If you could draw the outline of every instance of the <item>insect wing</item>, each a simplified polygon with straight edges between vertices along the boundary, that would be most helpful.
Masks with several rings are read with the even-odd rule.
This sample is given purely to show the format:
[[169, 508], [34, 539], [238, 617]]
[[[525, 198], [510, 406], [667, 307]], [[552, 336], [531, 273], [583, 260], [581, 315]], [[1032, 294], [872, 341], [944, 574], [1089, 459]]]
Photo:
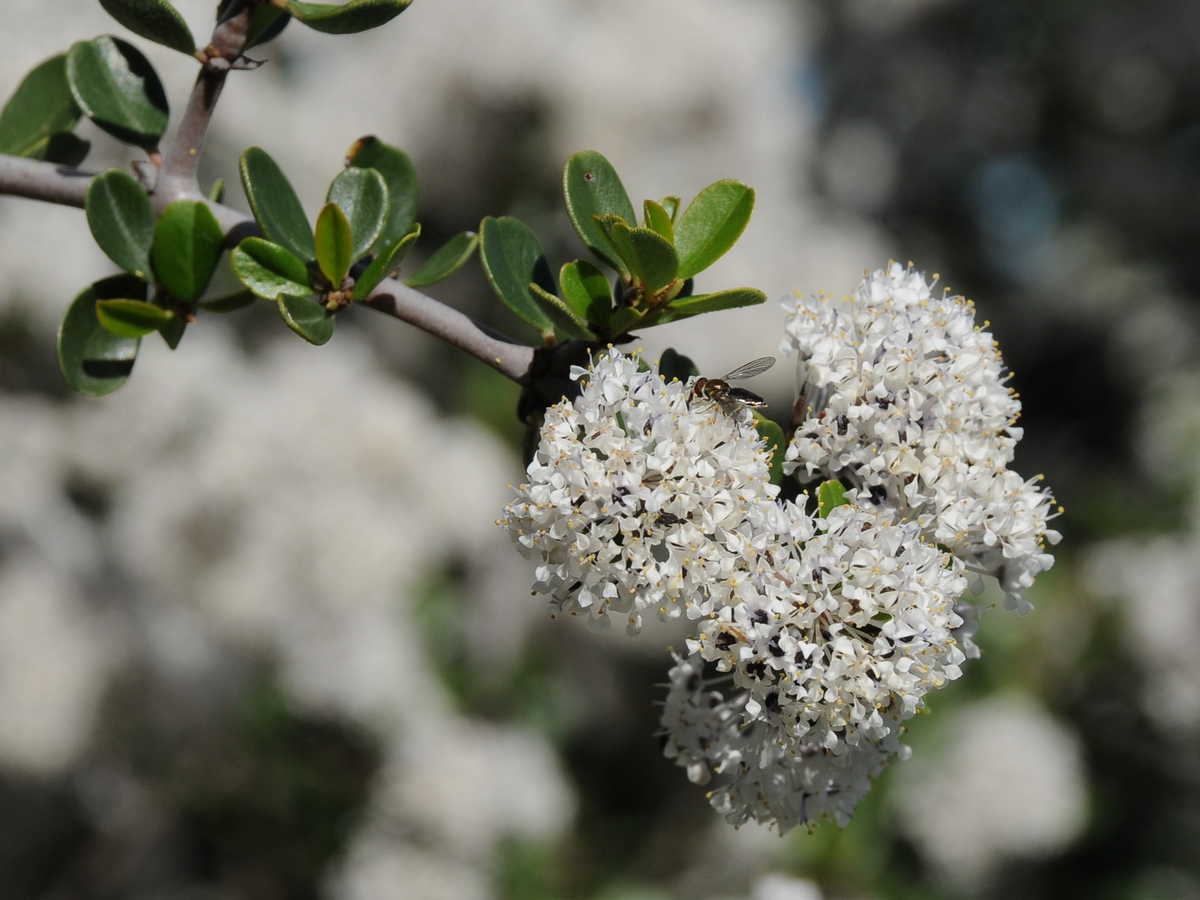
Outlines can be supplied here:
[[740, 366], [724, 376], [720, 380], [730, 380], [750, 378], [762, 374], [771, 368], [776, 362], [775, 357], [765, 356], [750, 361]]
[[744, 389], [735, 387], [731, 387], [723, 394], [723, 399], [728, 403], [736, 408], [738, 406], [745, 406], [755, 408], [761, 408], [766, 406], [766, 400], [762, 397], [754, 393]]

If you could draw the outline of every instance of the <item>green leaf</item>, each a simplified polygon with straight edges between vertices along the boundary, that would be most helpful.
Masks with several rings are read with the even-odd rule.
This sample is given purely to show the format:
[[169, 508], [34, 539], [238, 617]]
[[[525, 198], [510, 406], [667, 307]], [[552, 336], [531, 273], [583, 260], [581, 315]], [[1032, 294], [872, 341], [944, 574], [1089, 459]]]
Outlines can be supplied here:
[[590, 340], [594, 340], [596, 336], [590, 329], [587, 322], [566, 303], [555, 295], [548, 292], [536, 284], [531, 283], [528, 288], [542, 310], [553, 324], [556, 334], [563, 337]]
[[206, 311], [223, 314], [236, 311], [252, 304], [258, 299], [252, 291], [248, 290], [237, 291], [237, 292], [208, 300], [202, 301], [197, 305]]
[[96, 315], [101, 325], [112, 333], [120, 336], [137, 338], [156, 331], [173, 318], [173, 313], [146, 301], [127, 299], [99, 300], [96, 304]]
[[173, 296], [189, 304], [198, 300], [206, 289], [217, 264], [224, 245], [224, 234], [213, 213], [204, 202], [183, 199], [169, 205], [155, 225], [151, 255], [157, 279]]
[[89, 227], [99, 246], [111, 260], [124, 270], [145, 281], [153, 280], [150, 262], [150, 252], [155, 230], [155, 218], [148, 194], [135, 177], [120, 169], [110, 169], [92, 178], [85, 193], [85, 210]]
[[180, 342], [187, 327], [187, 320], [181, 316], [176, 316], [164, 324], [159, 330], [160, 335], [171, 350], [175, 350]]
[[836, 480], [822, 482], [818, 489], [818, 511], [821, 518], [826, 518], [833, 509], [843, 505], [847, 505], [851, 502], [846, 499], [846, 487]]
[[545, 335], [552, 331], [552, 323], [528, 287], [533, 282], [549, 292], [553, 292], [553, 283], [544, 251], [536, 237], [524, 223], [515, 218], [506, 216], [498, 218], [487, 217], [482, 221], [480, 250], [481, 260], [489, 281], [496, 295], [521, 319], [536, 328]]
[[[614, 311], [608, 323], [608, 334], [614, 340], [625, 334], [632, 328], [641, 323], [647, 317], [644, 310], [629, 306], [621, 306]], [[658, 320], [654, 319], [645, 324], [649, 325], [658, 324]]]
[[278, 307], [281, 315], [288, 327], [311, 344], [320, 345], [327, 343], [332, 336], [335, 324], [335, 317], [322, 305], [312, 300], [299, 297], [281, 296], [278, 301]]
[[679, 258], [670, 242], [649, 228], [635, 227], [616, 217], [607, 216], [599, 218], [613, 245], [630, 271], [651, 295], [656, 293], [674, 280], [679, 267]]
[[732, 247], [744, 230], [750, 219], [755, 201], [754, 191], [743, 183], [733, 180], [723, 180], [710, 185], [700, 192], [679, 218], [675, 228], [675, 246], [680, 258], [679, 277], [686, 279], [709, 267]]
[[406, 9], [413, 0], [355, 0], [339, 5], [304, 2], [297, 0], [287, 0], [285, 8], [298, 20], [315, 30], [331, 34], [350, 34], [372, 29], [386, 23]]
[[616, 215], [631, 223], [636, 221], [635, 210], [617, 174], [609, 162], [596, 151], [583, 151], [569, 157], [564, 167], [563, 190], [567, 211], [573, 226], [585, 246], [611, 267], [628, 275], [628, 270], [621, 261], [605, 230], [595, 220], [595, 216]]
[[353, 295], [354, 300], [365, 300], [384, 278], [396, 271], [408, 250], [420, 235], [421, 229], [419, 224], [410, 232], [399, 239], [390, 247], [384, 249], [371, 263], [355, 283]]
[[674, 379], [685, 381], [689, 378], [699, 375], [699, 369], [691, 359], [671, 348], [666, 348], [660, 357], [658, 369], [660, 375], [666, 382]]
[[224, 178], [217, 178], [214, 182], [209, 192], [208, 196], [211, 201], [218, 204], [222, 203], [225, 197], [226, 191], [226, 184]]
[[676, 196], [668, 196], [658, 200], [658, 205], [661, 206], [668, 215], [673, 226], [676, 222], [681, 204], [680, 198]]
[[335, 203], [327, 203], [318, 214], [315, 232], [315, 243], [318, 266], [334, 289], [338, 289], [345, 278], [354, 260], [353, 251], [353, 235], [349, 221], [341, 209]]
[[249, 147], [242, 155], [239, 162], [241, 179], [255, 219], [268, 239], [282, 246], [305, 263], [315, 260], [314, 235], [297, 195], [285, 176], [272, 158], [259, 147]]
[[606, 276], [597, 266], [585, 260], [577, 260], [563, 266], [560, 271], [559, 282], [563, 298], [579, 316], [592, 325], [603, 326], [608, 323], [612, 310], [612, 291]]
[[766, 294], [758, 290], [744, 287], [730, 289], [710, 294], [698, 295], [675, 300], [658, 316], [653, 324], [662, 324], [679, 320], [699, 314], [761, 304], [767, 300]]
[[269, 300], [277, 300], [283, 296], [306, 297], [315, 291], [310, 285], [307, 268], [303, 262], [283, 247], [260, 238], [252, 237], [244, 240], [231, 253], [231, 266], [239, 281], [257, 296]]
[[189, 55], [195, 51], [195, 41], [185, 21], [175, 8], [165, 0], [100, 0], [100, 4], [117, 22], [138, 35]]
[[393, 245], [395, 241], [409, 233], [416, 221], [418, 201], [418, 189], [416, 172], [410, 159], [404, 151], [389, 145], [374, 136], [360, 138], [352, 147], [347, 155], [348, 164], [355, 167], [375, 169], [382, 175], [387, 185], [389, 208], [388, 219], [375, 245], [378, 252], [383, 247]]
[[290, 21], [292, 17], [280, 9], [266, 3], [254, 11], [247, 34], [245, 50], [268, 42], [279, 36]]
[[327, 202], [336, 204], [346, 216], [352, 233], [352, 260], [357, 260], [366, 254], [380, 234], [388, 217], [389, 207], [388, 189], [383, 176], [374, 168], [346, 168], [336, 176], [328, 191]]
[[669, 242], [674, 243], [674, 229], [672, 217], [668, 211], [660, 204], [647, 199], [644, 203], [644, 224]]
[[468, 231], [457, 234], [431, 255], [414, 273], [404, 280], [405, 285], [416, 288], [422, 287], [439, 282], [449, 277], [466, 263], [479, 245], [479, 237], [476, 233]]
[[169, 107], [162, 84], [147, 58], [132, 45], [106, 34], [89, 41], [76, 42], [67, 54], [67, 78], [77, 106], [101, 128], [120, 140], [150, 150], [156, 148], [168, 122]]
[[71, 131], [82, 115], [71, 93], [66, 73], [66, 54], [59, 54], [41, 63], [27, 74], [0, 113], [0, 153], [43, 159], [51, 138], [56, 133]]
[[60, 368], [67, 383], [79, 393], [92, 397], [105, 396], [122, 386], [132, 371], [140, 342], [138, 338], [119, 337], [102, 327], [97, 316], [96, 305], [99, 299], [145, 298], [147, 287], [145, 283], [129, 275], [119, 275], [96, 282], [77, 295], [64, 312], [57, 334], [57, 352]]
[[769, 470], [769, 477], [772, 484], [781, 484], [784, 476], [783, 465], [787, 442], [782, 428], [775, 422], [767, 417], [757, 410], [752, 410], [755, 422], [755, 427], [759, 435], [764, 441], [771, 455]]

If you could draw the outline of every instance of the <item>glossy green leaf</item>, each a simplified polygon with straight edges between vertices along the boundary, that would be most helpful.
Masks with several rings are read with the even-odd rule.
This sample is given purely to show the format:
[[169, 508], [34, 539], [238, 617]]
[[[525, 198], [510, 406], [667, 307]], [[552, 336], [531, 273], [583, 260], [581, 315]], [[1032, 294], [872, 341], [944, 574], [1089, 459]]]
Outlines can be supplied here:
[[391, 246], [399, 239], [410, 232], [416, 221], [418, 201], [418, 188], [415, 168], [406, 153], [398, 148], [388, 145], [373, 135], [358, 139], [347, 155], [348, 164], [355, 167], [375, 169], [382, 175], [387, 185], [389, 209], [387, 221], [375, 245], [377, 250], [385, 246]]
[[224, 201], [226, 190], [226, 184], [224, 178], [217, 178], [214, 182], [208, 194], [209, 199], [214, 203], [220, 204]]
[[457, 234], [431, 255], [414, 273], [404, 280], [405, 285], [416, 288], [425, 286], [439, 282], [449, 277], [466, 263], [479, 245], [479, 237], [476, 233], [468, 231]]
[[151, 257], [157, 279], [173, 296], [189, 304], [198, 300], [206, 289], [215, 269], [224, 245], [224, 234], [214, 215], [205, 202], [184, 199], [176, 201], [169, 205], [155, 225]]
[[96, 307], [96, 314], [101, 326], [116, 335], [136, 338], [157, 331], [174, 317], [172, 313], [152, 303], [129, 299], [97, 300]]
[[195, 41], [185, 21], [175, 8], [165, 0], [100, 0], [100, 5], [123, 26], [138, 35], [189, 55], [195, 51]]
[[118, 275], [95, 283], [77, 295], [64, 312], [57, 334], [57, 353], [61, 371], [68, 384], [82, 395], [97, 397], [107, 395], [122, 386], [131, 373], [140, 343], [139, 339], [117, 336], [104, 328], [97, 317], [96, 304], [99, 299], [145, 298], [147, 287], [145, 283], [129, 275]]
[[668, 215], [673, 226], [676, 222], [681, 204], [680, 198], [676, 196], [667, 196], [659, 200], [658, 203]]
[[754, 207], [755, 197], [754, 190], [737, 180], [722, 180], [708, 186], [696, 197], [679, 218], [675, 226], [675, 247], [680, 257], [679, 278], [690, 278], [710, 266], [730, 249], [741, 235], [749, 221]]
[[241, 180], [256, 221], [268, 239], [282, 246], [304, 262], [315, 260], [314, 235], [297, 195], [281, 169], [267, 153], [258, 147], [249, 147], [242, 155], [239, 162]]
[[258, 299], [254, 293], [247, 289], [223, 296], [199, 302], [198, 306], [206, 311], [223, 314], [236, 311], [252, 304]]
[[585, 260], [577, 260], [563, 266], [560, 271], [559, 282], [563, 298], [579, 316], [592, 325], [602, 326], [608, 323], [612, 310], [612, 294], [611, 287], [605, 274], [595, 265]]
[[26, 75], [0, 113], [0, 153], [43, 159], [52, 136], [62, 132], [69, 132], [79, 120], [81, 113], [71, 93], [66, 73], [66, 54], [59, 54], [41, 63]]
[[153, 279], [150, 263], [150, 252], [155, 230], [155, 217], [148, 194], [135, 177], [120, 169], [110, 169], [92, 178], [85, 193], [85, 211], [89, 227], [99, 246], [111, 260], [124, 270], [147, 282]]
[[609, 162], [600, 154], [594, 151], [584, 151], [570, 156], [565, 164], [563, 178], [563, 191], [568, 214], [574, 228], [585, 246], [610, 266], [625, 273], [629, 271], [621, 261], [606, 232], [595, 220], [595, 216], [616, 215], [631, 223], [636, 221], [634, 208], [617, 174]]
[[746, 288], [734, 288], [710, 294], [700, 295], [674, 300], [656, 319], [655, 324], [662, 324], [690, 317], [699, 314], [761, 304], [767, 300], [765, 293], [756, 289]]
[[822, 482], [818, 489], [818, 511], [821, 518], [826, 518], [832, 510], [840, 506], [851, 503], [846, 497], [846, 487], [836, 480]]
[[303, 262], [283, 247], [260, 238], [252, 237], [244, 240], [232, 251], [230, 260], [232, 268], [239, 281], [257, 296], [269, 300], [277, 300], [283, 296], [306, 297], [315, 291], [310, 285], [308, 270]]
[[552, 323], [529, 289], [531, 283], [537, 284], [549, 292], [553, 292], [553, 284], [543, 248], [531, 230], [520, 220], [508, 216], [497, 218], [486, 217], [482, 222], [480, 250], [481, 260], [491, 286], [499, 298], [521, 319], [545, 334], [551, 333]]
[[328, 342], [332, 336], [335, 324], [335, 317], [322, 305], [310, 299], [298, 297], [281, 296], [278, 301], [278, 306], [281, 316], [290, 329], [310, 343], [316, 345], [322, 345]]
[[783, 465], [787, 442], [783, 430], [777, 423], [765, 416], [759, 410], [752, 410], [755, 422], [755, 427], [759, 435], [764, 441], [771, 455], [769, 469], [769, 477], [772, 484], [781, 484], [784, 476]]
[[382, 280], [397, 270], [408, 250], [419, 237], [421, 230], [420, 225], [416, 225], [411, 232], [397, 240], [392, 246], [386, 248], [374, 259], [363, 273], [356, 281], [353, 294], [354, 300], [365, 300]]
[[553, 324], [556, 334], [562, 337], [589, 340], [595, 340], [595, 335], [590, 329], [587, 322], [566, 302], [535, 284], [531, 283], [528, 288], [542, 310]]
[[675, 278], [679, 268], [679, 258], [670, 242], [649, 228], [641, 227], [632, 227], [624, 221], [613, 217], [601, 217], [601, 223], [628, 270], [642, 283], [647, 293], [653, 294], [670, 284]]
[[300, 0], [287, 0], [285, 8], [298, 20], [315, 30], [331, 34], [350, 34], [372, 29], [386, 23], [406, 9], [413, 0], [352, 0], [340, 5], [304, 2]]
[[691, 359], [671, 348], [666, 348], [660, 357], [658, 369], [662, 378], [667, 381], [674, 379], [685, 381], [689, 378], [699, 375], [699, 369]]
[[375, 168], [346, 168], [336, 176], [328, 191], [327, 202], [336, 204], [346, 216], [352, 233], [352, 260], [358, 260], [367, 253], [380, 234], [388, 218], [389, 198], [387, 186], [382, 175]]
[[318, 266], [334, 289], [338, 289], [345, 278], [354, 260], [353, 249], [353, 235], [349, 221], [343, 211], [335, 204], [327, 202], [318, 215], [315, 231], [315, 244]]
[[649, 228], [670, 242], [674, 242], [674, 228], [672, 218], [669, 212], [660, 204], [647, 199], [644, 203], [644, 215], [643, 219], [645, 226]]
[[67, 78], [77, 106], [101, 128], [120, 140], [150, 150], [156, 148], [168, 122], [169, 108], [162, 84], [147, 58], [130, 43], [105, 35], [89, 41], [76, 42], [67, 54]]

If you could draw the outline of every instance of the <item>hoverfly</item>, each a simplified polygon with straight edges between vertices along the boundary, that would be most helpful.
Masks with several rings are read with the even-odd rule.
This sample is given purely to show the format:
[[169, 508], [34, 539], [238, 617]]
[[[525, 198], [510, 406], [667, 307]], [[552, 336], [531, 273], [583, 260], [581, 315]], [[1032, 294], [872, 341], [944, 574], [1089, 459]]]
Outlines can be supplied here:
[[760, 396], [742, 388], [732, 386], [728, 383], [733, 380], [749, 378], [762, 374], [772, 367], [776, 360], [768, 356], [755, 359], [737, 368], [720, 378], [698, 378], [692, 387], [693, 399], [700, 398], [709, 400], [719, 407], [727, 416], [734, 417], [741, 407], [760, 408], [766, 406], [766, 401]]

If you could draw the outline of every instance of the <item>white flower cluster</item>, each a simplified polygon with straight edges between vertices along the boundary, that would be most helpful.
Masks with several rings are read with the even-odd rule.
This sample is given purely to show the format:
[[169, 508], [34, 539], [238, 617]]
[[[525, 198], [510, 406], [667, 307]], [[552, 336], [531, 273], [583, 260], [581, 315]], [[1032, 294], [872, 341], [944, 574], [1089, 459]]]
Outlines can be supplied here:
[[[691, 780], [705, 782], [710, 771], [731, 776], [728, 784], [714, 792], [714, 804], [735, 824], [750, 818], [774, 820], [782, 830], [829, 815], [844, 825], [873, 778], [900, 749], [901, 722], [918, 712], [926, 693], [960, 676], [964, 657], [951, 632], [962, 623], [954, 611], [955, 600], [967, 587], [959, 562], [921, 541], [915, 525], [894, 526], [885, 514], [852, 506], [837, 507], [824, 519], [811, 519], [790, 504], [787, 509], [813, 526], [813, 533], [803, 541], [783, 540], [760, 555], [738, 603], [723, 608], [702, 624], [698, 637], [687, 644], [693, 658], [676, 664], [663, 722], [668, 734], [667, 754], [687, 767]], [[705, 660], [732, 674], [732, 696], [707, 691], [699, 668]]]
[[572, 376], [585, 382], [576, 403], [561, 402], [547, 409], [537, 455], [528, 468], [528, 479], [501, 519], [525, 554], [539, 557], [535, 591], [550, 594], [560, 609], [589, 614], [593, 622], [607, 624], [612, 614], [626, 615], [629, 629], [636, 632], [646, 609], [671, 618], [685, 611], [690, 618], [704, 617], [723, 604], [755, 552], [771, 537], [762, 502], [770, 503], [778, 491], [769, 481], [769, 456], [748, 418], [720, 415], [708, 401], [693, 401], [690, 387], [677, 381], [668, 383], [654, 370], [640, 370], [638, 362], [612, 349], [586, 370], [576, 369]]
[[744, 691], [728, 698], [704, 680], [699, 659], [678, 660], [670, 672], [671, 681], [662, 719], [665, 731], [664, 754], [686, 768], [691, 782], [706, 785], [715, 773], [725, 782], [710, 792], [710, 803], [735, 826], [752, 819], [776, 824], [782, 834], [797, 825], [812, 825], [829, 816], [844, 827], [872, 782], [894, 757], [907, 758], [909, 749], [900, 743], [901, 717], [893, 708], [880, 714], [888, 727], [880, 739], [861, 738], [855, 746], [839, 741], [833, 747], [791, 739], [781, 729], [746, 713], [750, 695]]
[[[695, 394], [690, 383], [670, 382], [614, 350], [573, 374], [583, 382], [579, 398], [547, 409], [536, 458], [502, 521], [525, 553], [538, 559], [536, 591], [550, 594], [557, 607], [604, 622], [613, 613], [627, 615], [631, 631], [640, 627], [642, 611], [653, 608], [662, 616], [700, 619], [686, 659], [677, 658], [662, 719], [667, 751], [697, 783], [723, 776], [712, 802], [734, 824], [751, 818], [776, 823], [782, 831], [829, 815], [844, 824], [873, 778], [901, 748], [902, 723], [922, 706], [924, 694], [958, 677], [964, 656], [953, 634], [963, 623], [954, 606], [967, 586], [963, 563], [924, 541], [917, 522], [896, 524], [893, 511], [845, 504], [819, 519], [794, 503], [779, 503], [769, 479], [769, 456], [744, 410], [731, 415]], [[706, 665], [722, 673], [723, 693], [703, 673]]]
[[877, 739], [889, 730], [881, 714], [894, 706], [905, 719], [916, 713], [926, 693], [958, 677], [963, 656], [950, 632], [962, 623], [952, 607], [967, 586], [959, 563], [921, 540], [914, 525], [892, 526], [885, 515], [847, 505], [832, 510], [826, 519], [815, 520], [818, 532], [803, 543], [782, 542], [757, 558], [752, 586], [737, 605], [727, 606], [703, 623], [698, 639], [688, 645], [721, 672], [733, 672], [735, 685], [749, 693], [744, 714], [768, 721], [796, 740], [831, 748], [843, 741], [854, 746], [861, 736]]
[[788, 315], [783, 351], [799, 350], [800, 420], [786, 455], [785, 469], [823, 478], [838, 478], [858, 489], [858, 502], [890, 507], [920, 524], [925, 540], [947, 547], [974, 572], [996, 576], [1012, 608], [1029, 609], [1020, 593], [1032, 584], [1035, 575], [1053, 564], [1044, 542], [1056, 543], [1060, 535], [1046, 526], [1054, 503], [1052, 495], [1008, 468], [1022, 431], [1015, 424], [1021, 408], [991, 334], [975, 325], [973, 304], [959, 296], [935, 296], [922, 274], [894, 263], [865, 277], [853, 295], [839, 300], [826, 295], [785, 302]]

